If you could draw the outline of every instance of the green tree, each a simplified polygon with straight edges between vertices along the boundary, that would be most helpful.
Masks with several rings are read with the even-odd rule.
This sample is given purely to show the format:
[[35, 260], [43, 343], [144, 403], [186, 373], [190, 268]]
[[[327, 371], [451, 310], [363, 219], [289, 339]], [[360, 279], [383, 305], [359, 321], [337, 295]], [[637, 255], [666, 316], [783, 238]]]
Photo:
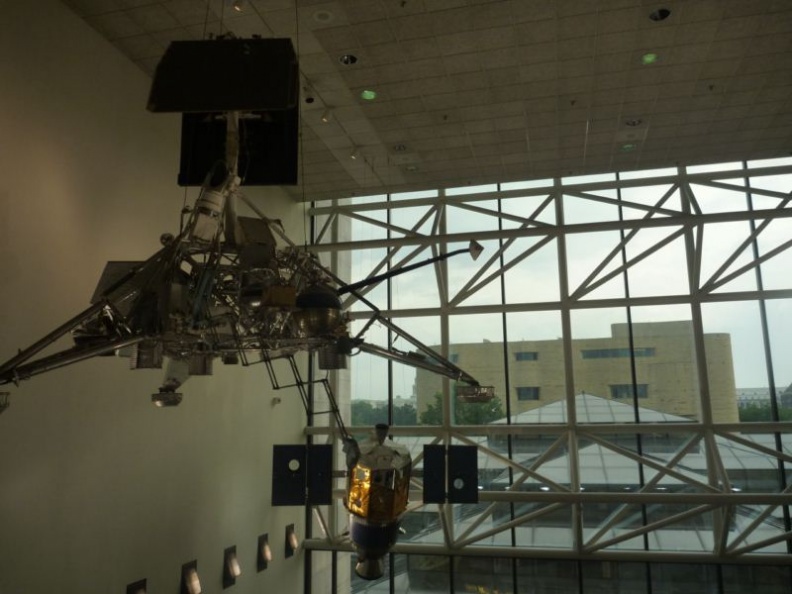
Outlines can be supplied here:
[[393, 425], [413, 425], [417, 424], [417, 410], [413, 405], [408, 403], [401, 406], [393, 407]]
[[351, 404], [351, 425], [356, 426], [372, 426], [378, 423], [387, 423], [387, 408], [384, 406], [373, 406], [370, 402], [357, 400], [353, 400]]
[[[772, 409], [769, 401], [766, 403], [751, 403], [739, 409], [739, 420], [742, 422], [772, 421]], [[792, 408], [779, 408], [779, 421], [786, 421], [792, 420]]]
[[[366, 401], [353, 401], [351, 405], [351, 426], [372, 426], [378, 423], [388, 423], [388, 417], [387, 404], [383, 402], [381, 405], [375, 405]], [[417, 412], [415, 408], [411, 403], [393, 407], [393, 425], [415, 425], [417, 421]]]
[[[454, 394], [454, 423], [458, 425], [481, 425], [490, 423], [505, 416], [501, 400], [496, 397], [486, 402], [468, 402], [460, 401]], [[442, 423], [443, 416], [442, 411], [442, 397], [441, 393], [435, 393], [433, 402], [420, 415], [421, 424], [438, 425]]]

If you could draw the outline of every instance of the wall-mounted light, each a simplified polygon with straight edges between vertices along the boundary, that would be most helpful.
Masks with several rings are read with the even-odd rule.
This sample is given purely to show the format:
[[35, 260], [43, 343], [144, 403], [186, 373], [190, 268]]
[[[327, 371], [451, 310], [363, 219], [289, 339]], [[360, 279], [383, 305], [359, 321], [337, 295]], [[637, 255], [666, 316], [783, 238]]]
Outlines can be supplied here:
[[299, 547], [299, 540], [295, 531], [294, 524], [291, 524], [286, 527], [285, 534], [285, 557], [288, 558], [294, 555]]
[[197, 559], [182, 565], [182, 572], [180, 594], [201, 594], [201, 585], [197, 570]]
[[146, 579], [142, 579], [135, 582], [131, 583], [126, 586], [126, 594], [147, 594], [147, 584]]
[[272, 559], [272, 552], [268, 540], [268, 534], [264, 533], [258, 537], [257, 557], [257, 571], [259, 572], [267, 569], [269, 563]]
[[222, 580], [224, 589], [234, 585], [237, 577], [241, 576], [241, 567], [236, 552], [236, 546], [232, 546], [225, 549], [224, 553], [223, 576]]

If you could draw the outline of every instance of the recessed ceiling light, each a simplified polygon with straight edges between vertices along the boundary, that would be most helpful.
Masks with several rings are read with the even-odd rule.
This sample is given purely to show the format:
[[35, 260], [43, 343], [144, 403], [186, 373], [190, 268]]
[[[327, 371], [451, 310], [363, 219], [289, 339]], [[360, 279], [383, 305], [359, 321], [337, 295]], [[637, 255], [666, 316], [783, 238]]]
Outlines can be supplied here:
[[643, 55], [642, 54], [641, 60], [643, 65], [648, 65], [652, 64], [656, 62], [658, 58], [658, 55], [654, 53], [647, 53]]
[[334, 19], [334, 15], [331, 11], [322, 9], [317, 11], [313, 13], [312, 17], [314, 21], [321, 23], [331, 23]]
[[404, 152], [407, 150], [407, 146], [404, 144], [398, 144], [393, 146], [394, 153], [395, 152]]
[[344, 65], [352, 65], [356, 63], [359, 59], [353, 54], [344, 54], [339, 57], [339, 61]]
[[363, 100], [369, 101], [373, 100], [377, 97], [377, 93], [376, 92], [372, 90], [367, 89], [362, 91], [360, 95]]
[[418, 167], [415, 165], [407, 165], [405, 168], [405, 170], [409, 172], [413, 172], [418, 171]]
[[624, 121], [624, 124], [629, 127], [636, 127], [640, 126], [643, 122], [643, 120], [639, 118], [629, 118]]
[[666, 19], [670, 16], [671, 12], [669, 9], [664, 8], [660, 8], [652, 12], [649, 16], [650, 20], [657, 22], [662, 21]]
[[629, 152], [633, 151], [637, 148], [637, 144], [628, 143], [621, 146], [621, 150], [624, 152]]

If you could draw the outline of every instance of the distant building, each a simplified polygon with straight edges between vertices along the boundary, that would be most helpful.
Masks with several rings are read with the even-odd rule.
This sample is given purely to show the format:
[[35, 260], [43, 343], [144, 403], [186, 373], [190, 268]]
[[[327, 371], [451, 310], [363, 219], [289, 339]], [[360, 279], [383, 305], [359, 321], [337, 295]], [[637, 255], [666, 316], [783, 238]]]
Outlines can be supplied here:
[[780, 394], [779, 401], [779, 405], [784, 408], [792, 408], [792, 383]]
[[[629, 402], [636, 396], [643, 407], [696, 420], [700, 415], [698, 408], [700, 386], [694, 351], [692, 322], [688, 321], [633, 323], [633, 356], [636, 381], [633, 387], [628, 328], [626, 323], [612, 324], [610, 337], [579, 339], [573, 340], [573, 365], [574, 391], [600, 395], [606, 398]], [[511, 414], [515, 415], [563, 399], [566, 395], [563, 341], [549, 340], [508, 342], [505, 346], [509, 364], [509, 395]], [[710, 397], [714, 422], [739, 422], [730, 335], [723, 333], [704, 334]], [[484, 342], [449, 345], [449, 358], [485, 385], [494, 385], [496, 393], [506, 405], [506, 388], [504, 368], [504, 347], [503, 343]], [[417, 402], [419, 414], [434, 401], [434, 394], [442, 391], [442, 379], [428, 371], [418, 370], [416, 377]]]
[[[743, 409], [752, 406], [760, 406], [767, 407], [771, 406], [771, 390], [767, 387], [761, 388], [738, 388], [736, 396], [738, 408]], [[780, 408], [792, 408], [792, 384], [786, 388], [776, 388], [776, 402]]]

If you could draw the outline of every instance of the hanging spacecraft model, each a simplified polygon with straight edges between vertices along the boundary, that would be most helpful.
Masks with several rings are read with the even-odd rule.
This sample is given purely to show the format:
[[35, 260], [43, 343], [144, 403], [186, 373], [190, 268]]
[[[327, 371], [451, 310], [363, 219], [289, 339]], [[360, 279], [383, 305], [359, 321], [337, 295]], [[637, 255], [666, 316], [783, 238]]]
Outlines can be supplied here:
[[[465, 252], [476, 258], [482, 249], [475, 241], [465, 248], [348, 285], [321, 264], [315, 254], [289, 240], [278, 221], [269, 218], [240, 191], [243, 185], [262, 185], [278, 176], [260, 173], [267, 155], [278, 153], [280, 161], [292, 161], [282, 155], [297, 149], [296, 111], [299, 91], [296, 59], [289, 39], [227, 39], [172, 43], [157, 70], [148, 106], [152, 111], [182, 111], [182, 163], [179, 178], [181, 185], [196, 185], [195, 161], [211, 163], [200, 176], [201, 191], [193, 207], [183, 211], [180, 233], [161, 235], [162, 248], [145, 262], [108, 262], [87, 309], [0, 365], [0, 385], [16, 383], [42, 373], [97, 356], [119, 354], [129, 356], [132, 369], [165, 368], [165, 378], [152, 399], [159, 406], [177, 405], [182, 398], [177, 390], [191, 376], [210, 375], [216, 359], [226, 364], [267, 362], [307, 351], [317, 354], [320, 369], [344, 369], [349, 355], [360, 350], [440, 373], [486, 395], [473, 377], [387, 320], [357, 290], [409, 270]], [[361, 333], [352, 337], [340, 297], [349, 293], [371, 307], [373, 321], [383, 324], [412, 346], [410, 353], [366, 343]], [[42, 357], [40, 353], [68, 334], [73, 338], [73, 347]], [[237, 216], [237, 203], [242, 200], [257, 216]], [[216, 71], [213, 85], [205, 85], [206, 68]], [[270, 85], [262, 84], [261, 70], [271, 72]]]
[[[301, 381], [293, 356], [302, 351], [316, 354], [320, 370], [344, 369], [351, 354], [365, 352], [437, 373], [457, 381], [457, 393], [468, 399], [492, 399], [492, 390], [388, 320], [359, 292], [362, 288], [422, 266], [466, 252], [477, 259], [482, 247], [471, 240], [470, 246], [348, 285], [322, 264], [309, 248], [296, 246], [285, 234], [279, 221], [269, 218], [241, 192], [241, 186], [294, 183], [296, 173], [298, 70], [290, 39], [220, 40], [172, 43], [157, 70], [149, 102], [150, 111], [182, 111], [182, 157], [179, 184], [202, 187], [193, 207], [184, 209], [179, 233], [161, 235], [162, 248], [144, 262], [108, 262], [91, 299], [89, 307], [0, 365], [0, 385], [15, 384], [40, 374], [98, 356], [128, 355], [132, 369], [165, 368], [164, 378], [151, 400], [158, 406], [176, 406], [183, 399], [179, 389], [190, 376], [211, 375], [215, 360], [228, 364], [265, 363], [276, 388], [271, 362], [287, 358], [307, 410], [306, 382]], [[396, 541], [400, 518], [406, 509], [412, 463], [408, 450], [387, 438], [387, 426], [378, 426], [376, 437], [358, 444], [346, 431], [328, 380], [321, 380], [347, 451], [348, 482], [344, 502], [350, 514], [350, 538], [358, 554], [357, 574], [369, 580], [382, 576], [382, 559]], [[285, 471], [286, 480], [296, 483], [297, 500], [286, 500], [273, 489], [273, 505], [306, 504], [305, 493], [320, 493], [313, 503], [325, 502], [331, 495], [331, 450], [313, 448], [312, 463], [326, 469], [309, 475]], [[357, 335], [351, 334], [340, 296], [348, 293], [370, 307], [370, 320]], [[409, 352], [367, 343], [363, 333], [376, 321], [411, 346]], [[73, 345], [53, 354], [40, 354], [68, 335]], [[285, 445], [284, 462], [308, 454]], [[236, 214], [239, 200], [258, 216], [250, 217]], [[0, 412], [8, 408], [7, 393], [0, 391]], [[213, 85], [206, 85], [206, 69], [215, 71]], [[305, 490], [306, 481], [321, 482], [321, 486]]]

